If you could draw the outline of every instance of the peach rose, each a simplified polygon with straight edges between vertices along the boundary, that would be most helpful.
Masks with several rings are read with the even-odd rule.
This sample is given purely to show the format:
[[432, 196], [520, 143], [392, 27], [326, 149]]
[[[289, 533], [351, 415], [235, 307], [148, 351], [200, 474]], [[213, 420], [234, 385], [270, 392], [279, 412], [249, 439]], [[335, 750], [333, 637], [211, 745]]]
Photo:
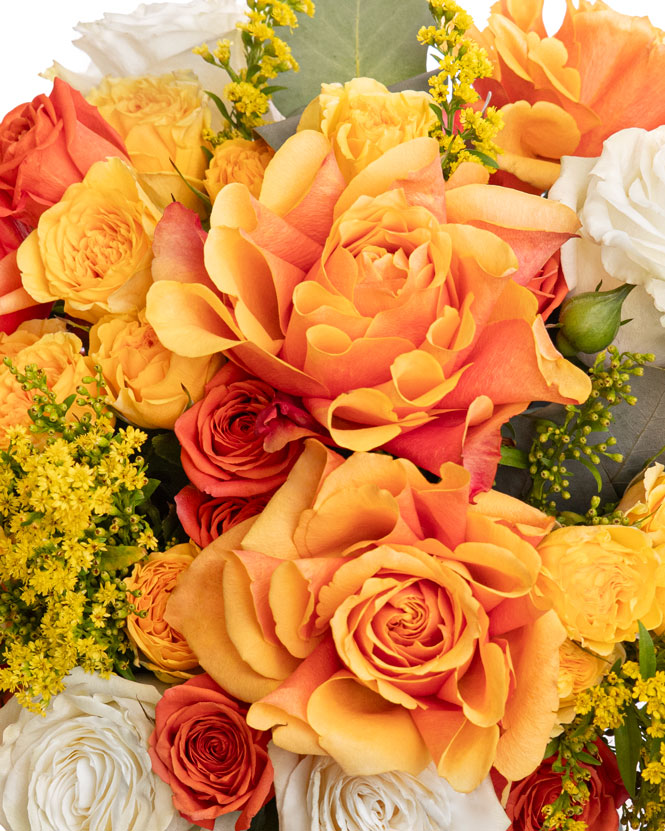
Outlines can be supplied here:
[[205, 174], [205, 188], [213, 202], [221, 189], [227, 184], [234, 182], [239, 182], [245, 184], [254, 198], [259, 198], [265, 170], [269, 162], [274, 155], [274, 151], [262, 140], [250, 141], [240, 138], [227, 141], [215, 148], [212, 160]]
[[379, 454], [355, 453], [346, 460], [311, 439], [286, 481], [259, 516], [233, 528], [206, 548], [183, 577], [167, 607], [166, 620], [184, 633], [203, 666], [228, 692], [253, 703], [247, 718], [251, 726], [273, 730], [274, 743], [297, 754], [330, 754], [350, 775], [371, 774], [398, 769], [417, 775], [431, 761], [456, 790], [467, 792], [478, 786], [494, 764], [511, 780], [525, 776], [541, 762], [557, 709], [558, 648], [565, 635], [555, 614], [539, 611], [531, 600], [541, 564], [536, 550], [519, 530], [538, 540], [551, 527], [552, 519], [504, 494], [486, 493], [480, 505], [469, 504], [469, 473], [455, 464], [443, 465], [441, 482], [430, 484], [411, 462]]
[[610, 655], [618, 642], [635, 640], [640, 620], [648, 630], [661, 625], [664, 609], [659, 602], [665, 587], [665, 566], [651, 538], [637, 527], [600, 526], [574, 526], [557, 529], [547, 536], [538, 549], [543, 562], [537, 588], [548, 607], [553, 607], [568, 632], [568, 636], [602, 656]]
[[[234, 361], [283, 392], [298, 397], [338, 445], [355, 451], [383, 447], [435, 472], [444, 461], [464, 462], [474, 473], [474, 489], [490, 487], [499, 454], [499, 426], [534, 399], [567, 402], [584, 400], [591, 389], [587, 375], [562, 359], [553, 347], [537, 314], [537, 302], [525, 286], [578, 225], [573, 212], [537, 197], [482, 184], [468, 184], [445, 193], [436, 140], [422, 137], [392, 148], [345, 186], [327, 140], [315, 131], [302, 131], [287, 141], [267, 168], [259, 202], [239, 183], [227, 185], [215, 199], [209, 235], [204, 245], [205, 264], [214, 288], [185, 276], [181, 282], [160, 280], [149, 289], [147, 316], [164, 345], [191, 356], [225, 350]], [[191, 273], [199, 273], [199, 261], [193, 256]]]
[[130, 312], [142, 308], [147, 289], [151, 281], [152, 239], [160, 213], [139, 185], [134, 171], [118, 158], [93, 164], [82, 182], [71, 186], [58, 203], [41, 215], [38, 226], [21, 245], [18, 251], [18, 262], [26, 291], [40, 303], [64, 298], [66, 311], [76, 318], [95, 321], [105, 314]]
[[207, 162], [202, 147], [202, 131], [210, 127], [211, 117], [199, 81], [191, 71], [181, 70], [162, 75], [124, 78], [105, 77], [86, 97], [124, 140], [132, 164], [140, 175], [141, 183], [150, 193], [154, 200], [163, 208], [174, 199], [195, 210], [200, 209], [201, 203], [173, 167], [173, 162], [189, 184], [200, 190]]
[[154, 552], [144, 561], [135, 565], [130, 575], [125, 581], [128, 592], [138, 591], [141, 595], [129, 598], [137, 611], [128, 615], [126, 621], [127, 633], [130, 640], [139, 651], [141, 664], [155, 673], [159, 679], [168, 683], [193, 676], [191, 670], [198, 666], [197, 658], [182, 635], [164, 621], [164, 612], [168, 600], [182, 574], [192, 563], [198, 552], [195, 546], [188, 543], [174, 546], [164, 552]]
[[385, 85], [371, 78], [361, 77], [344, 83], [322, 84], [320, 95], [309, 104], [302, 116], [298, 129], [312, 129], [320, 131], [331, 141], [339, 167], [347, 182], [389, 149], [414, 138], [428, 136], [431, 128], [436, 122], [436, 118], [430, 106], [432, 99], [429, 93], [409, 90], [391, 93]]
[[198, 546], [205, 547], [222, 534], [241, 522], [258, 514], [264, 508], [272, 494], [268, 493], [245, 497], [237, 496], [209, 497], [193, 486], [187, 485], [175, 497], [178, 518], [184, 530]]
[[269, 384], [250, 376], [234, 364], [227, 363], [206, 386], [204, 397], [181, 416], [175, 424], [175, 432], [181, 445], [181, 463], [189, 481], [200, 490], [214, 497], [229, 496], [249, 496], [271, 491], [282, 483], [301, 450], [301, 446], [294, 442], [275, 452], [265, 451], [263, 439], [255, 430], [257, 416], [270, 404], [274, 391]]
[[[0, 447], [6, 447], [5, 429], [19, 424], [29, 426], [32, 422], [28, 414], [33, 402], [33, 392], [23, 388], [2, 361], [6, 357], [10, 358], [15, 368], [23, 372], [28, 364], [32, 364], [45, 371], [48, 386], [55, 394], [59, 403], [76, 391], [83, 378], [92, 374], [92, 366], [89, 360], [81, 355], [82, 343], [78, 337], [66, 331], [63, 321], [50, 320], [44, 321], [32, 320], [23, 323], [11, 335], [0, 333]], [[68, 412], [73, 417], [81, 410], [75, 403]]]
[[542, 19], [543, 0], [525, 4], [501, 0], [492, 7], [487, 28], [476, 37], [487, 50], [494, 63], [494, 77], [476, 82], [482, 97], [492, 91], [494, 104], [500, 105], [505, 127], [495, 139], [505, 152], [498, 160], [501, 168], [542, 191], [550, 187], [559, 175], [559, 161], [562, 155], [598, 156], [605, 138], [627, 127], [655, 128], [665, 122], [665, 45], [662, 32], [651, 24], [647, 17], [633, 17], [617, 13], [601, 0], [581, 0], [577, 8], [568, 1], [561, 29], [552, 37], [548, 37]]
[[60, 199], [69, 185], [80, 181], [93, 163], [111, 156], [126, 158], [126, 150], [119, 135], [79, 93], [62, 80], [56, 79], [50, 96], [38, 95], [32, 102], [19, 105], [7, 114], [0, 125], [0, 218], [13, 217], [31, 227], [35, 226], [41, 213]]
[[217, 356], [198, 358], [185, 358], [174, 354], [162, 345], [141, 310], [137, 315], [117, 315], [105, 316], [93, 326], [90, 332], [89, 354], [92, 361], [101, 367], [110, 404], [129, 421], [144, 428], [173, 429], [176, 421], [191, 401], [197, 401], [203, 397], [205, 385], [220, 367], [221, 359]]

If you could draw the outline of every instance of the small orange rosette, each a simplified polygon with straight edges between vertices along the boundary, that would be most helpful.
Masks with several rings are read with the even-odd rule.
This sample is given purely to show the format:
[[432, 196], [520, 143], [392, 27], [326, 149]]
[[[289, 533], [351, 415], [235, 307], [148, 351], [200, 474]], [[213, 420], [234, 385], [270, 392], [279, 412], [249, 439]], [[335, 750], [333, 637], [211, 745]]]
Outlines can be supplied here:
[[410, 462], [380, 454], [356, 453], [346, 460], [312, 439], [287, 479], [261, 514], [234, 527], [206, 548], [183, 575], [167, 607], [166, 620], [184, 634], [205, 670], [230, 693], [252, 703], [247, 721], [258, 729], [273, 729], [274, 743], [296, 753], [331, 754], [352, 776], [401, 769], [416, 774], [433, 759], [440, 773], [459, 791], [473, 791], [494, 764], [509, 779], [523, 778], [540, 763], [558, 707], [558, 649], [566, 634], [554, 613], [538, 609], [531, 598], [541, 563], [534, 545], [548, 532], [553, 520], [510, 497], [491, 491], [470, 503], [470, 474], [457, 464], [443, 465], [440, 482], [430, 483]]
[[[436, 140], [419, 137], [386, 151], [346, 185], [326, 137], [307, 129], [288, 140], [267, 167], [259, 201], [240, 183], [229, 184], [216, 196], [203, 258], [210, 282], [191, 280], [201, 270], [198, 255], [185, 270], [177, 259], [182, 280], [156, 280], [147, 297], [147, 316], [163, 344], [191, 357], [223, 351], [235, 362], [283, 392], [297, 397], [340, 447], [363, 451], [383, 447], [436, 473], [444, 461], [463, 462], [473, 473], [473, 490], [490, 488], [499, 454], [499, 426], [536, 399], [568, 403], [585, 400], [591, 388], [586, 374], [566, 362], [552, 346], [538, 315], [538, 301], [526, 286], [577, 227], [577, 217], [564, 206], [530, 195], [481, 184], [467, 184], [445, 193]], [[168, 274], [170, 260], [158, 258], [157, 269]]]

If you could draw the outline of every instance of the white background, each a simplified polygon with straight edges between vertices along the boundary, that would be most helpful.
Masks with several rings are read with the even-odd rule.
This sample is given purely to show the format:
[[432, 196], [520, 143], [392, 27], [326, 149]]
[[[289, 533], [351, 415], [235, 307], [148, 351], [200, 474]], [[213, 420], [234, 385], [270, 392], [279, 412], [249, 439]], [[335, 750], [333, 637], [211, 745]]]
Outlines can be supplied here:
[[[133, 11], [139, 0], [0, 0], [0, 118], [16, 105], [32, 98], [37, 93], [50, 91], [50, 83], [38, 77], [38, 73], [50, 66], [54, 59], [72, 70], [84, 70], [88, 62], [87, 56], [72, 46], [71, 41], [77, 36], [72, 27], [80, 20], [90, 21], [100, 18], [105, 11], [124, 13]], [[617, 10], [629, 14], [648, 15], [654, 24], [665, 29], [665, 0], [610, 0], [610, 5]], [[550, 32], [555, 31], [563, 15], [564, 0], [545, 0], [546, 23]], [[489, 0], [458, 0], [473, 15], [477, 25], [484, 26], [491, 3]], [[387, 5], [400, 0], [385, 0]]]

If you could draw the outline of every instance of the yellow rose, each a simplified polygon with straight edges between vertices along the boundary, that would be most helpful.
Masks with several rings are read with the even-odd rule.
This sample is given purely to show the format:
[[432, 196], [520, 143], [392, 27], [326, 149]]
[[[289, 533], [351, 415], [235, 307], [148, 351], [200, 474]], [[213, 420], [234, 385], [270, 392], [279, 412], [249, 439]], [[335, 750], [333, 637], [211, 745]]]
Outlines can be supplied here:
[[[17, 425], [29, 426], [32, 422], [27, 412], [32, 405], [33, 393], [22, 388], [2, 359], [9, 356], [14, 367], [21, 371], [30, 363], [45, 371], [48, 387], [54, 391], [59, 402], [75, 392], [84, 377], [91, 374], [90, 362], [81, 355], [82, 343], [78, 337], [65, 331], [64, 323], [60, 321], [39, 321], [23, 322], [13, 334], [0, 333], [0, 447], [6, 447], [5, 429]], [[74, 416], [80, 409], [74, 404], [69, 413]]]
[[309, 104], [302, 116], [298, 130], [313, 129], [322, 132], [333, 144], [336, 159], [344, 177], [348, 181], [390, 149], [411, 139], [426, 136], [435, 122], [435, 117], [430, 107], [431, 97], [425, 92], [407, 91], [391, 93], [382, 83], [370, 78], [356, 78], [344, 84], [322, 84], [322, 91], [318, 98]]
[[628, 517], [631, 525], [639, 525], [640, 529], [649, 534], [657, 545], [665, 544], [665, 467], [659, 463], [655, 463], [646, 470], [641, 478], [628, 487], [617, 507]]
[[203, 397], [205, 385], [221, 365], [221, 360], [217, 355], [206, 358], [186, 358], [176, 355], [161, 344], [142, 311], [137, 315], [106, 316], [93, 326], [90, 333], [90, 356], [93, 361], [101, 366], [109, 396], [113, 407], [132, 423], [149, 429], [156, 428], [172, 429], [176, 420], [186, 408], [189, 401], [197, 401]]
[[19, 247], [17, 256], [24, 286], [30, 295], [40, 302], [50, 302], [62, 298], [65, 302], [65, 310], [74, 317], [94, 321], [108, 313], [127, 313], [143, 307], [146, 293], [151, 281], [152, 241], [155, 227], [161, 214], [137, 182], [135, 172], [117, 157], [92, 165], [82, 182], [70, 186], [60, 201], [41, 215], [38, 226]]
[[[198, 660], [181, 634], [166, 623], [164, 617], [166, 604], [181, 574], [190, 566], [199, 551], [191, 542], [174, 546], [166, 551], [151, 554], [145, 562], [136, 564], [129, 578], [125, 581], [129, 592], [138, 590], [142, 593], [138, 598], [130, 597], [136, 608], [136, 613], [128, 615], [126, 624], [129, 638], [139, 651], [141, 664], [155, 673], [159, 679], [168, 682], [193, 677], [190, 671], [198, 666]], [[139, 616], [140, 611], [146, 613], [144, 617]]]
[[227, 141], [215, 148], [214, 155], [205, 176], [205, 187], [210, 197], [213, 202], [221, 189], [227, 184], [234, 182], [240, 182], [246, 185], [253, 196], [258, 200], [266, 166], [274, 155], [274, 151], [263, 141], [250, 141], [240, 138]]
[[178, 71], [158, 76], [146, 76], [134, 78], [106, 78], [86, 97], [123, 138], [133, 165], [141, 176], [142, 183], [163, 209], [174, 198], [194, 210], [201, 209], [201, 203], [173, 168], [171, 160], [190, 184], [200, 190], [207, 162], [202, 146], [202, 131], [211, 125], [210, 111], [203, 98], [203, 92], [195, 75], [189, 71]]
[[625, 651], [621, 645], [617, 644], [613, 652], [608, 657], [600, 657], [583, 648], [568, 638], [559, 648], [559, 670], [558, 689], [560, 701], [559, 710], [557, 718], [560, 724], [570, 723], [576, 715], [575, 705], [577, 697], [580, 693], [599, 683], [608, 672], [618, 658], [625, 658]]
[[569, 637], [603, 656], [609, 655], [618, 642], [635, 639], [640, 620], [648, 630], [660, 625], [664, 613], [658, 601], [665, 585], [665, 568], [650, 536], [636, 528], [620, 526], [576, 526], [557, 529], [547, 536], [538, 549], [543, 562], [537, 588], [548, 603], [552, 605], [567, 630]]

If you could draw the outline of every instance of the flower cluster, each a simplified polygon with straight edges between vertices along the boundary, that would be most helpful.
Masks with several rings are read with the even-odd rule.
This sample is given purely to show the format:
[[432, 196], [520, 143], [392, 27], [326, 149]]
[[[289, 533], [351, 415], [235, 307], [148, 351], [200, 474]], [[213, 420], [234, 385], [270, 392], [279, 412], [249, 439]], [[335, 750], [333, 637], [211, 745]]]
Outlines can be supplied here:
[[[134, 428], [114, 431], [101, 394], [92, 394], [82, 385], [70, 399], [60, 403], [47, 386], [44, 374], [29, 366], [22, 375], [9, 364], [9, 368], [25, 388], [32, 391], [31, 429], [21, 425], [6, 429], [7, 449], [1, 452], [0, 527], [0, 608], [4, 625], [0, 634], [3, 667], [0, 671], [0, 688], [14, 692], [22, 702], [41, 710], [62, 687], [62, 679], [74, 666], [103, 673], [129, 670], [128, 645], [123, 628], [125, 619], [135, 608], [124, 581], [129, 566], [157, 545], [150, 526], [137, 510], [146, 500], [147, 477], [141, 457], [136, 456], [146, 437]], [[78, 395], [77, 403], [87, 410], [75, 424], [66, 422], [67, 411]], [[82, 384], [95, 384], [95, 378], [85, 377]]]
[[475, 81], [492, 75], [493, 68], [485, 50], [466, 34], [474, 21], [454, 0], [430, 0], [429, 7], [437, 26], [422, 27], [418, 35], [419, 42], [432, 48], [438, 59], [439, 73], [428, 81], [435, 104], [433, 108], [438, 118], [438, 123], [431, 133], [439, 141], [444, 175], [446, 179], [465, 161], [480, 163], [491, 170], [496, 169], [496, 157], [500, 150], [493, 140], [503, 126], [502, 118], [495, 107], [484, 106], [481, 112], [470, 106], [478, 101], [479, 95], [474, 86]]
[[[635, 77], [658, 96], [664, 38], [649, 25], [582, 0], [553, 38], [544, 33], [540, 1], [497, 0], [485, 32], [452, 0], [423, 0], [410, 32], [397, 32], [382, 3], [321, 0], [301, 55], [320, 92], [297, 117], [264, 127], [276, 76], [297, 66], [285, 37], [314, 6], [307, 0], [193, 0], [139, 9], [87, 28], [82, 45], [111, 71], [77, 76], [57, 66], [53, 93], [13, 109], [0, 124], [0, 784], [0, 827], [17, 830], [207, 831], [342, 831], [618, 831], [619, 825], [662, 831], [665, 814], [665, 472], [659, 462], [665, 373], [657, 366], [662, 284], [663, 115], [631, 86]], [[440, 61], [429, 92], [398, 86], [386, 46], [393, 40], [418, 73], [428, 45]], [[615, 49], [603, 74], [599, 57], [608, 41]], [[646, 294], [652, 307], [647, 326], [638, 309]], [[564, 151], [598, 156], [557, 161]]]

